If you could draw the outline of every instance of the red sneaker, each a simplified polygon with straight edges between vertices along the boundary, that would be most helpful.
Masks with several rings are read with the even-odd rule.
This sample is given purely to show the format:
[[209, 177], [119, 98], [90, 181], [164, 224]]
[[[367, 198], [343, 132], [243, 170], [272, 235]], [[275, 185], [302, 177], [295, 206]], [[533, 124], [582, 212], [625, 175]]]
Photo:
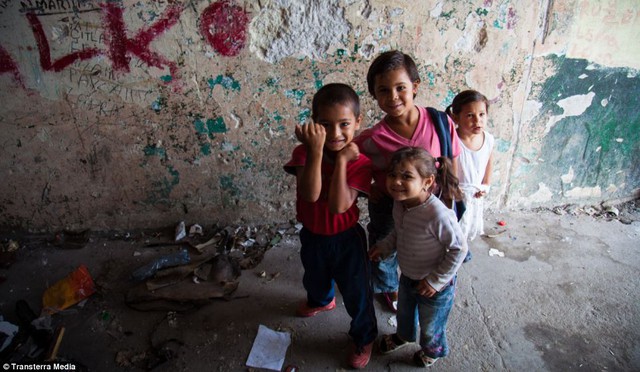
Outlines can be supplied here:
[[331, 302], [325, 306], [317, 307], [309, 307], [306, 301], [302, 302], [296, 312], [297, 315], [301, 317], [311, 317], [316, 315], [321, 312], [333, 310], [336, 306], [335, 299], [334, 297]]
[[388, 307], [393, 313], [397, 313], [398, 293], [399, 292], [387, 292], [382, 294]]
[[354, 345], [352, 347], [352, 351], [349, 357], [349, 364], [352, 368], [359, 369], [366, 367], [370, 359], [372, 351], [373, 342], [367, 345], [358, 347]]

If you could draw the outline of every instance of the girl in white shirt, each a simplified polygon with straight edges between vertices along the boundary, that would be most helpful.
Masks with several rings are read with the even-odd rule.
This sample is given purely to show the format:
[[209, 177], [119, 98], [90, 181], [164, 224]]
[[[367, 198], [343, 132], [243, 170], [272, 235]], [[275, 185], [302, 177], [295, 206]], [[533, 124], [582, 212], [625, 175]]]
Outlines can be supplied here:
[[488, 119], [489, 100], [481, 93], [474, 90], [466, 90], [456, 96], [446, 111], [457, 125], [457, 133], [459, 137], [462, 150], [459, 157], [458, 177], [466, 206], [466, 210], [460, 222], [461, 227], [468, 241], [472, 241], [479, 235], [484, 234], [483, 214], [485, 197], [489, 191], [491, 178], [494, 141], [494, 137], [485, 130]]
[[426, 367], [432, 365], [438, 358], [446, 356], [449, 352], [446, 336], [446, 327], [448, 316], [453, 304], [457, 271], [465, 258], [468, 248], [454, 211], [446, 207], [431, 191], [436, 180], [442, 192], [452, 200], [460, 200], [461, 193], [449, 159], [445, 157], [433, 158], [424, 148], [406, 147], [395, 152], [391, 159], [385, 185], [394, 202], [393, 210], [394, 228], [390, 234], [370, 249], [370, 258], [375, 261], [382, 259], [396, 248], [399, 266], [402, 273], [400, 281], [397, 316], [397, 333], [383, 336], [379, 343], [379, 349], [384, 355], [415, 342], [418, 323], [420, 330], [419, 344], [421, 348], [414, 355], [413, 360], [419, 366]]

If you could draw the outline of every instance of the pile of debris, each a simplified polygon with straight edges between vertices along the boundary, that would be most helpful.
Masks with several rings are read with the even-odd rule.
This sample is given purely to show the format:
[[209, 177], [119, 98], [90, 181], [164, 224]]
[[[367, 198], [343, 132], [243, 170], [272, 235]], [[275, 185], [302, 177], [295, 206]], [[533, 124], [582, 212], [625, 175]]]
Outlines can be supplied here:
[[238, 288], [238, 279], [242, 270], [251, 269], [261, 262], [265, 252], [272, 246], [278, 243], [284, 234], [298, 231], [295, 227], [283, 226], [279, 228], [269, 227], [249, 227], [243, 226], [214, 229], [212, 235], [206, 235], [200, 225], [194, 224], [187, 230], [185, 223], [180, 221], [175, 230], [175, 239], [171, 242], [148, 242], [145, 247], [158, 247], [176, 245], [182, 247], [179, 251], [162, 256], [135, 270], [130, 277], [137, 284], [127, 292], [125, 302], [132, 308], [145, 311], [151, 310], [184, 311], [205, 304], [211, 299], [228, 298]]
[[[15, 262], [19, 250], [41, 247], [45, 244], [60, 249], [81, 249], [96, 239], [122, 240], [131, 242], [138, 246], [134, 255], [141, 256], [140, 250], [150, 247], [158, 247], [159, 255], [149, 256], [149, 261], [134, 269], [130, 275], [131, 286], [125, 294], [125, 304], [134, 309], [144, 311], [167, 311], [173, 313], [187, 310], [210, 303], [214, 299], [229, 299], [237, 288], [242, 270], [251, 269], [261, 262], [267, 250], [279, 243], [284, 236], [298, 233], [302, 226], [293, 222], [282, 225], [213, 227], [206, 229], [194, 224], [188, 230], [182, 221], [176, 228], [174, 237], [160, 231], [113, 232], [71, 231], [63, 230], [52, 235], [35, 233], [23, 234], [11, 232], [10, 237], [4, 236], [0, 257], [1, 267], [8, 268]], [[64, 334], [64, 327], [56, 324], [56, 313], [75, 305], [82, 306], [94, 293], [108, 290], [108, 286], [96, 285], [86, 266], [82, 265], [45, 290], [42, 297], [43, 305], [40, 315], [30, 309], [24, 300], [17, 301], [15, 309], [18, 325], [6, 320], [0, 315], [0, 356], [3, 361], [17, 362], [58, 363], [65, 360], [56, 353]], [[153, 361], [145, 364], [156, 364], [171, 358], [161, 353]], [[80, 363], [75, 363], [79, 370], [85, 369]]]
[[581, 206], [574, 204], [568, 204], [551, 208], [551, 211], [559, 215], [588, 215], [595, 218], [602, 218], [608, 220], [617, 220], [625, 224], [630, 224], [635, 221], [640, 221], [640, 199], [636, 199], [625, 202], [618, 203], [614, 202], [604, 202], [599, 205], [593, 205]]

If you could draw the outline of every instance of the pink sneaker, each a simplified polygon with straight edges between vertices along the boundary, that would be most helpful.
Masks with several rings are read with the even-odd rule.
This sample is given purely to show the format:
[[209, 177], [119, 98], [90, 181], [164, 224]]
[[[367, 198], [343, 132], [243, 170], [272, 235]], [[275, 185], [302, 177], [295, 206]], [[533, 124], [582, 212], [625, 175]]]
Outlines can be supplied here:
[[302, 302], [296, 312], [297, 315], [301, 317], [311, 317], [316, 315], [321, 312], [333, 310], [336, 306], [335, 299], [334, 297], [331, 302], [325, 306], [317, 307], [309, 307], [306, 301]]
[[373, 341], [367, 345], [359, 347], [352, 345], [352, 351], [349, 357], [349, 364], [352, 368], [359, 369], [366, 367], [370, 359], [372, 351]]

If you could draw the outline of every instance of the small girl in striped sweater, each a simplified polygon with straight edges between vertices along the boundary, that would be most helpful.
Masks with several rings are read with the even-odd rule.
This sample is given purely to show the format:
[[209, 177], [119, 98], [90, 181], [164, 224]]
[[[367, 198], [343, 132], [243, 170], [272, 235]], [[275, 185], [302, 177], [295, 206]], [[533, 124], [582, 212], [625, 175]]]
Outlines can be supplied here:
[[386, 354], [415, 342], [418, 323], [420, 328], [419, 349], [412, 358], [418, 366], [429, 367], [439, 358], [446, 356], [449, 352], [446, 336], [446, 324], [453, 305], [457, 271], [461, 265], [468, 251], [467, 243], [453, 211], [445, 206], [431, 191], [436, 182], [441, 191], [452, 200], [460, 200], [461, 193], [449, 159], [445, 157], [433, 158], [424, 148], [406, 147], [395, 152], [391, 159], [386, 180], [386, 187], [394, 202], [393, 210], [394, 230], [370, 249], [370, 260], [377, 261], [391, 253], [396, 248], [401, 275], [399, 291], [397, 317], [397, 333], [383, 336], [378, 345], [380, 352]]

